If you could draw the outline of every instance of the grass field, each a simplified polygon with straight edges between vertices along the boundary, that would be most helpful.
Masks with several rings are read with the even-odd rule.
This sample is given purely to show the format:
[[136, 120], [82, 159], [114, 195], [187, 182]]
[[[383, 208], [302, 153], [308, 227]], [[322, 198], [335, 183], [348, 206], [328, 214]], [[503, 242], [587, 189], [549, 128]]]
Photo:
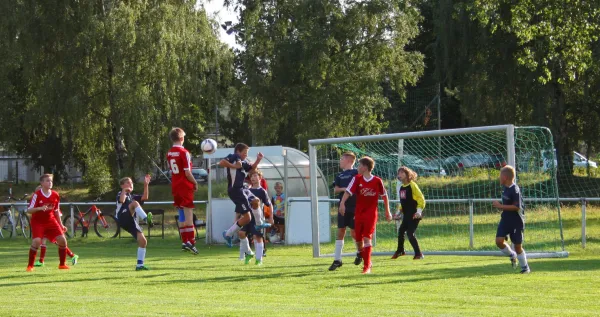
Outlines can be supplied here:
[[[178, 242], [172, 233], [164, 240], [152, 237], [149, 241], [147, 264], [153, 270], [145, 272], [134, 272], [136, 245], [131, 239], [102, 240], [96, 237], [71, 239], [70, 247], [81, 256], [80, 263], [69, 271], [58, 271], [56, 247], [49, 247], [46, 267], [31, 273], [25, 273], [28, 245], [26, 240], [0, 240], [0, 293], [5, 294], [0, 310], [2, 316], [74, 315], [83, 316], [231, 316], [256, 314], [266, 316], [367, 316], [407, 315], [428, 316], [559, 316], [597, 316], [600, 312], [600, 216], [600, 209], [591, 209], [588, 218], [588, 244], [585, 250], [580, 247], [580, 230], [575, 223], [565, 229], [566, 246], [571, 256], [563, 259], [534, 259], [530, 261], [533, 274], [522, 276], [512, 270], [506, 258], [478, 257], [429, 256], [423, 261], [414, 261], [408, 257], [392, 260], [386, 257], [374, 257], [373, 274], [364, 277], [348, 258], [347, 263], [336, 272], [327, 272], [331, 258], [312, 259], [310, 246], [270, 246], [264, 267], [246, 266], [237, 260], [237, 250], [219, 246], [202, 246], [198, 257], [180, 252]], [[578, 215], [575, 208], [564, 212], [565, 220], [576, 222]]]

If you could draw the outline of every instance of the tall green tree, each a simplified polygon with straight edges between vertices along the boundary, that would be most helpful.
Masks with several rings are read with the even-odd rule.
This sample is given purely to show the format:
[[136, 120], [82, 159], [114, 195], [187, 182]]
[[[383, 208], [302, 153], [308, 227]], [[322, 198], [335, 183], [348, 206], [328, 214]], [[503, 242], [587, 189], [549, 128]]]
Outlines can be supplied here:
[[239, 13], [240, 22], [232, 27], [242, 48], [237, 53], [237, 68], [241, 83], [240, 102], [231, 104], [231, 117], [237, 120], [247, 117], [252, 132], [259, 143], [273, 142], [296, 146], [300, 139], [304, 143], [310, 138], [376, 133], [387, 125], [382, 113], [390, 105], [383, 93], [383, 83], [388, 85], [401, 95], [405, 93], [405, 86], [415, 84], [423, 72], [423, 55], [416, 51], [411, 51], [407, 47], [419, 32], [420, 13], [411, 1], [351, 1], [317, 0], [288, 1], [232, 0], [226, 2]]

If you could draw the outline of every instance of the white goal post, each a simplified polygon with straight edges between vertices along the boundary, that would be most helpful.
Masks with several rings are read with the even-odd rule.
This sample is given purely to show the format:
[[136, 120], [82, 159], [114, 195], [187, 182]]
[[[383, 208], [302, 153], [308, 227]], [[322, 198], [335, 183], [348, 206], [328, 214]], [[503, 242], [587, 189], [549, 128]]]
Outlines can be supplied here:
[[[437, 152], [429, 150], [427, 159], [440, 165], [439, 174], [431, 177], [443, 177], [447, 182], [462, 175], [446, 175], [441, 166], [449, 154], [442, 154], [455, 146], [466, 154], [473, 152], [487, 156], [500, 156], [503, 164], [514, 166], [519, 173], [524, 172], [528, 184], [532, 184], [532, 193], [542, 185], [544, 194], [525, 195], [525, 201], [533, 206], [531, 217], [535, 222], [531, 231], [539, 235], [549, 233], [553, 241], [534, 241], [536, 235], [531, 235], [531, 240], [526, 237], [524, 244], [526, 250], [529, 242], [533, 249], [528, 250], [528, 257], [564, 257], [569, 255], [564, 248], [556, 174], [551, 168], [534, 170], [531, 166], [543, 165], [540, 153], [549, 153], [553, 146], [552, 137], [548, 129], [537, 127], [516, 128], [512, 125], [492, 126], [348, 137], [324, 139], [309, 140], [310, 179], [310, 190], [313, 257], [326, 257], [332, 255], [322, 251], [321, 235], [326, 234], [333, 236], [334, 228], [329, 232], [319, 232], [319, 213], [328, 212], [334, 217], [337, 206], [336, 197], [330, 194], [329, 199], [318, 199], [317, 175], [324, 173], [330, 178], [340, 170], [333, 166], [336, 162], [336, 154], [353, 148], [358, 157], [368, 155], [375, 159], [377, 169], [378, 159], [383, 161], [394, 156], [398, 159], [398, 166], [403, 164], [401, 158], [404, 153], [419, 160], [426, 156], [421, 148], [438, 146]], [[435, 242], [434, 236], [438, 231], [452, 238], [452, 233], [459, 234], [467, 240], [464, 246], [442, 246], [440, 250], [434, 245], [422, 246], [424, 254], [441, 255], [503, 255], [495, 248], [493, 235], [486, 242], [481, 238], [496, 232], [492, 225], [493, 220], [497, 224], [500, 218], [500, 212], [492, 213], [491, 202], [500, 199], [500, 195], [495, 196], [496, 188], [501, 188], [497, 180], [498, 167], [474, 168], [468, 173], [482, 173], [482, 184], [464, 185], [470, 188], [462, 189], [459, 196], [451, 195], [445, 196], [442, 189], [430, 189], [441, 196], [425, 197], [428, 204], [436, 212], [429, 213], [434, 217], [438, 217], [437, 229], [426, 229], [426, 234]], [[372, 253], [382, 255], [393, 254], [391, 247], [394, 237], [390, 228], [386, 233], [386, 239], [390, 240], [387, 245], [377, 248], [377, 237], [382, 241], [379, 225], [374, 238], [377, 252]], [[390, 192], [395, 186], [391, 167], [388, 179], [389, 184], [390, 208], [393, 214], [393, 204], [398, 203], [394, 193]], [[488, 197], [468, 196], [476, 186], [485, 187]], [[459, 221], [465, 225], [445, 228], [445, 220], [450, 218], [454, 221]], [[332, 205], [331, 210], [319, 211], [319, 202], [329, 201]], [[411, 142], [413, 146], [406, 150], [406, 144]], [[428, 218], [421, 221], [426, 225]], [[476, 236], [478, 243], [473, 243]], [[322, 166], [327, 163], [328, 169]], [[454, 153], [459, 159], [461, 155]], [[349, 256], [356, 253], [343, 254]], [[542, 219], [537, 214], [544, 215]]]

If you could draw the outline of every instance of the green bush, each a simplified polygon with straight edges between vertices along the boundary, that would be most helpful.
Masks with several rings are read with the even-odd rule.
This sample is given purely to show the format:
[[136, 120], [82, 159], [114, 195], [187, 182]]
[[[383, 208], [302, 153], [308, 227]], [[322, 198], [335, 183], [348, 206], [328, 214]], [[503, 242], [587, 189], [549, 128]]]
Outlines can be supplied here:
[[108, 164], [102, 160], [95, 160], [91, 159], [86, 162], [86, 169], [83, 178], [84, 181], [89, 188], [89, 194], [93, 197], [98, 197], [108, 192], [112, 189], [113, 182]]

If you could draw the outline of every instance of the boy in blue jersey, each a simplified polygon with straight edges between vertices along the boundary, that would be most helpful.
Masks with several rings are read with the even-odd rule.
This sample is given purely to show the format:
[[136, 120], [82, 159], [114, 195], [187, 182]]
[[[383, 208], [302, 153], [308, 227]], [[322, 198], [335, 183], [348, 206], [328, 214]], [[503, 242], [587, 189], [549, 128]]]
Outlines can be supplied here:
[[152, 213], [146, 214], [141, 206], [144, 201], [148, 200], [149, 191], [148, 186], [151, 178], [149, 174], [145, 176], [143, 195], [132, 195], [133, 183], [131, 178], [127, 177], [121, 179], [120, 182], [121, 191], [117, 194], [116, 213], [116, 217], [120, 228], [128, 232], [136, 239], [138, 243], [137, 262], [136, 271], [145, 270], [149, 270], [144, 264], [146, 252], [147, 240], [142, 230], [137, 221], [138, 216], [145, 220], [150, 227], [152, 224]]
[[[344, 215], [338, 213], [337, 218], [338, 226], [337, 236], [335, 246], [334, 261], [329, 268], [331, 272], [342, 266], [342, 252], [344, 244], [344, 239], [346, 232], [346, 227], [350, 228], [352, 238], [355, 240], [355, 244], [357, 247], [357, 254], [354, 263], [355, 265], [359, 265], [362, 260], [355, 237], [354, 222], [356, 202], [356, 196], [352, 195], [345, 203], [346, 211]], [[357, 157], [351, 152], [342, 153], [340, 160], [340, 167], [343, 171], [334, 179], [334, 193], [338, 195], [339, 200], [341, 201], [347, 187], [351, 181], [358, 173], [357, 169], [353, 168]]]
[[251, 165], [247, 160], [249, 148], [246, 144], [238, 143], [234, 149], [234, 153], [229, 155], [219, 162], [219, 166], [227, 169], [228, 191], [228, 195], [235, 205], [235, 212], [240, 214], [240, 218], [227, 230], [223, 232], [223, 236], [226, 242], [227, 246], [232, 247], [232, 240], [234, 235], [243, 227], [250, 223], [252, 218], [250, 214], [251, 208], [248, 195], [249, 191], [244, 190], [244, 182], [249, 172], [256, 169], [263, 157], [263, 154], [259, 152], [257, 155], [257, 160]]
[[265, 213], [272, 213], [272, 205], [269, 199], [267, 191], [263, 188], [259, 186], [260, 180], [260, 175], [256, 170], [249, 172], [253, 187], [247, 190], [251, 193], [248, 194], [251, 207], [259, 212], [254, 212], [251, 221], [239, 231], [240, 241], [240, 252], [243, 252], [245, 256], [245, 264], [248, 264], [254, 255], [250, 249], [247, 234], [249, 233], [253, 235], [253, 239], [256, 252], [256, 265], [262, 265], [262, 259], [265, 255], [265, 249], [263, 237], [263, 232], [260, 227], [256, 225], [256, 221], [261, 219], [264, 224], [264, 222], [261, 204], [264, 205]]
[[[515, 184], [515, 169], [511, 166], [507, 165], [500, 170], [500, 183], [504, 188], [502, 196], [502, 202], [494, 201], [492, 207], [502, 209], [501, 220], [498, 226], [496, 237], [496, 244], [504, 254], [510, 257], [513, 268], [516, 268], [517, 258], [521, 267], [521, 273], [526, 274], [530, 273], [530, 269], [527, 260], [525, 251], [522, 247], [524, 224], [524, 206], [519, 187]], [[515, 249], [514, 252], [505, 242], [505, 237], [509, 235]]]

